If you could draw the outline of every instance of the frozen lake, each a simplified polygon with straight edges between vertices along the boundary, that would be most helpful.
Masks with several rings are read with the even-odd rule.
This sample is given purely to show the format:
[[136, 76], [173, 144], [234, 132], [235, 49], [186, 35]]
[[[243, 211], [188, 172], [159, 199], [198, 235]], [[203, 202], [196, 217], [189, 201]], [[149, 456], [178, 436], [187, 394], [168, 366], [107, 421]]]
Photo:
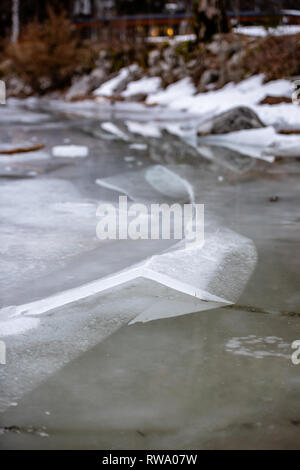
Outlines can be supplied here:
[[[285, 159], [272, 164], [241, 155], [228, 149], [208, 147], [200, 153], [193, 131], [199, 118], [179, 112], [119, 104], [95, 108], [87, 103], [74, 106], [28, 100], [29, 109], [20, 110], [16, 102], [1, 111], [0, 139], [3, 146], [46, 145], [42, 149], [26, 153], [0, 155], [0, 250], [0, 338], [7, 344], [7, 364], [0, 367], [0, 449], [131, 449], [300, 448], [300, 365], [292, 365], [292, 341], [300, 339], [299, 247], [300, 203], [299, 160]], [[100, 201], [116, 203], [120, 194], [127, 194], [134, 202], [189, 202], [190, 187], [195, 201], [205, 205], [207, 247], [192, 261], [184, 251], [176, 264], [171, 250], [172, 279], [184, 281], [189, 285], [234, 304], [208, 310], [177, 291], [148, 279], [128, 281], [125, 285], [112, 287], [101, 294], [37, 315], [31, 312], [12, 317], [13, 308], [70, 290], [126, 269], [170, 249], [174, 242], [158, 240], [99, 241], [96, 236], [96, 209]], [[88, 148], [88, 156], [53, 156], [53, 146], [76, 145]], [[158, 319], [144, 323], [128, 324], [150, 307]], [[170, 132], [182, 128], [183, 139]]]

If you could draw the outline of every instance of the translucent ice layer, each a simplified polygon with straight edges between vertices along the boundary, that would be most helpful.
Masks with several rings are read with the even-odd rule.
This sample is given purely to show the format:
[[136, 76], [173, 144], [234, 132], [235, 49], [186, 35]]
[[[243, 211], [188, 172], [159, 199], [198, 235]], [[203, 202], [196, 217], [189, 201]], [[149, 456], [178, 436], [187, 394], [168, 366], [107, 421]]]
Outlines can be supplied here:
[[[94, 280], [78, 283], [82, 276], [74, 277], [74, 271], [66, 271], [71, 278], [70, 287], [58, 291], [53, 288], [47, 290], [37, 278], [37, 270], [42, 273], [44, 264], [59, 260], [63, 269], [65, 257], [77, 250], [81, 253], [95, 226], [96, 203], [79, 200], [77, 192], [72, 184], [54, 180], [49, 180], [26, 184], [25, 180], [18, 188], [19, 199], [17, 207], [9, 203], [14, 190], [13, 184], [3, 188], [2, 212], [11, 233], [3, 236], [2, 250], [6, 246], [7, 273], [13, 273], [9, 253], [20, 240], [20, 234], [14, 234], [15, 220], [23, 227], [24, 242], [20, 256], [26, 251], [35, 273], [35, 284], [41, 287], [40, 295], [35, 295], [36, 300], [9, 306], [4, 305], [0, 312], [0, 336], [6, 340], [8, 355], [8, 365], [1, 370], [0, 409], [4, 409], [68, 362], [90, 348], [127, 323], [143, 322], [212, 309], [233, 303], [238, 299], [251, 274], [256, 262], [256, 249], [251, 241], [215, 222], [207, 221], [205, 244], [186, 244], [185, 240], [179, 242], [169, 242], [169, 249], [160, 254], [159, 245], [154, 245], [153, 250], [143, 251], [133, 264], [134, 256], [128, 257], [123, 247], [125, 265], [112, 264], [112, 255], [122, 245], [120, 241], [104, 246], [104, 251], [95, 251], [94, 257], [99, 256], [99, 266], [94, 273]], [[193, 203], [198, 199], [199, 189], [195, 189], [195, 169], [183, 166], [178, 174], [171, 168], [154, 165], [142, 170], [97, 181], [100, 186], [128, 194], [133, 201]], [[32, 226], [38, 219], [42, 232], [35, 237], [32, 233]], [[84, 257], [78, 267], [88, 278], [90, 269], [85, 270]], [[114, 272], [105, 270], [105, 250], [108, 256], [107, 265], [116, 267]], [[40, 250], [42, 238], [46, 236], [44, 250]], [[23, 273], [18, 273], [18, 263], [15, 261], [15, 273], [22, 277]], [[65, 241], [70, 235], [70, 226], [75, 229], [74, 235]], [[59, 270], [54, 278], [59, 280]], [[64, 275], [63, 285], [68, 285]], [[38, 192], [39, 200], [34, 197]]]

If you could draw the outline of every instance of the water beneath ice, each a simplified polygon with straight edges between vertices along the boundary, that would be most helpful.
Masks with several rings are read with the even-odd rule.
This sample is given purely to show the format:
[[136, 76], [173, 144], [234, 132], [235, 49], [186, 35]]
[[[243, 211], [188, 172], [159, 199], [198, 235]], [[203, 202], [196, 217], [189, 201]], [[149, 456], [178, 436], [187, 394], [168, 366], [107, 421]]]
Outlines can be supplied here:
[[[27, 315], [3, 322], [0, 338], [7, 342], [7, 365], [0, 365], [0, 408], [0, 448], [71, 449], [300, 448], [300, 366], [291, 364], [292, 342], [300, 338], [299, 161], [290, 158], [275, 164], [261, 162], [219, 147], [202, 148], [203, 158], [196, 149], [164, 129], [193, 122], [193, 117], [148, 109], [147, 120], [159, 124], [161, 137], [130, 132], [125, 123], [147, 119], [140, 108], [105, 107], [96, 113], [88, 104], [71, 109], [67, 106], [30, 101], [30, 111], [11, 106], [7, 112], [1, 109], [0, 142], [18, 145], [23, 142], [44, 143], [46, 149], [26, 154], [0, 157], [0, 220], [1, 226], [0, 307], [26, 304], [79, 286], [127, 268], [171, 247], [171, 241], [99, 241], [96, 236], [96, 209], [99, 201], [117, 203], [119, 194], [124, 193], [136, 201], [186, 202], [192, 198], [205, 205], [206, 233], [222, 237], [226, 256], [213, 249], [192, 260], [180, 258], [180, 278], [198, 286], [193, 264], [199, 259], [199, 269], [205, 274], [202, 288], [208, 287], [212, 294], [232, 297], [234, 305], [202, 311], [189, 296], [146, 279], [133, 280], [94, 296], [40, 315]], [[240, 240], [250, 240], [257, 252], [254, 271], [248, 282], [247, 274], [238, 275], [241, 264], [233, 266], [224, 231], [235, 234], [237, 252], [244, 256]], [[51, 152], [53, 145], [87, 145], [90, 155], [85, 158], [54, 158]], [[148, 309], [160, 316], [173, 309], [177, 316], [127, 325], [141, 312]], [[171, 255], [169, 266], [175, 277], [178, 268]], [[165, 274], [160, 259], [153, 264]], [[156, 172], [159, 164], [166, 170]], [[191, 314], [184, 315], [187, 306]]]

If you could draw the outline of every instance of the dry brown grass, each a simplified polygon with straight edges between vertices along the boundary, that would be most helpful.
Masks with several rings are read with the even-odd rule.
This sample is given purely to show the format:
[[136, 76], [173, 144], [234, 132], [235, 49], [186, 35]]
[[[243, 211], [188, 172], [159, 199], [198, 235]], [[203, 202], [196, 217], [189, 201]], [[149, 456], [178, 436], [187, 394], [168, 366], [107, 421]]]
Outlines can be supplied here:
[[285, 77], [290, 77], [300, 75], [300, 34], [297, 35], [283, 36], [278, 37], [272, 36], [258, 40], [248, 51], [244, 60], [244, 67], [246, 72], [251, 74], [264, 73], [267, 81]]
[[48, 13], [48, 18], [43, 25], [36, 22], [30, 23], [22, 33], [20, 40], [17, 44], [7, 46], [5, 51], [12, 64], [12, 71], [26, 83], [30, 85], [34, 91], [41, 93], [51, 90], [64, 88], [70, 84], [72, 77], [75, 73], [81, 73], [87, 70], [91, 67], [93, 59], [93, 50], [82, 43], [79, 37], [73, 29], [72, 23], [68, 20], [64, 12], [56, 13], [53, 9], [49, 8]]

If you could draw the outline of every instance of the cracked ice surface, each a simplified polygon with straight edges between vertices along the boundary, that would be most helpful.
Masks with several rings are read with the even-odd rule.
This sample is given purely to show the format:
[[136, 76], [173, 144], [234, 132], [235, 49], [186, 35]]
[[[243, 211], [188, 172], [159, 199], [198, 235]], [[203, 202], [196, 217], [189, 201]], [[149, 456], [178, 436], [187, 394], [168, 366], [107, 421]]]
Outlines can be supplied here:
[[[12, 407], [1, 415], [1, 426], [19, 425], [21, 434], [0, 431], [1, 447], [60, 448], [191, 448], [227, 448], [299, 446], [295, 431], [299, 413], [299, 373], [290, 361], [291, 343], [298, 337], [299, 325], [299, 259], [296, 255], [299, 245], [299, 187], [297, 162], [285, 160], [278, 165], [267, 164], [220, 147], [204, 147], [198, 154], [175, 137], [164, 133], [162, 139], [130, 135], [127, 127], [112, 117], [110, 107], [81, 103], [72, 106], [52, 101], [51, 110], [90, 116], [91, 120], [64, 120], [56, 116], [55, 122], [35, 123], [28, 111], [26, 125], [10, 126], [14, 141], [26, 141], [34, 135], [45, 144], [48, 157], [40, 160], [52, 162], [51, 147], [65, 144], [66, 136], [71, 144], [88, 145], [90, 155], [85, 159], [69, 159], [68, 166], [40, 175], [30, 181], [1, 179], [1, 247], [10, 247], [1, 258], [1, 307], [13, 306], [1, 314], [0, 336], [7, 344], [7, 365], [0, 368], [1, 409]], [[115, 204], [119, 195], [128, 192], [132, 201], [183, 203], [192, 200], [205, 204], [206, 250], [191, 259], [182, 244], [124, 241], [100, 243], [95, 237], [96, 208], [100, 199]], [[233, 299], [237, 294], [226, 282], [253, 246], [249, 239], [253, 240], [258, 251], [258, 261], [254, 274], [237, 304], [223, 309], [206, 311], [208, 302], [149, 279], [139, 277], [76, 300], [93, 281], [105, 282], [139, 267], [148, 259], [145, 274], [158, 273], [166, 282], [165, 266], [173, 264], [172, 274], [174, 283], [181, 259], [186, 260], [185, 275], [189, 286], [199, 284], [196, 273], [202, 272], [202, 287], [222, 298], [225, 292]], [[173, 111], [150, 108], [145, 112], [139, 105], [115, 105], [116, 117], [132, 121], [169, 117], [169, 131], [183, 130], [187, 117], [175, 123]], [[70, 293], [70, 302], [43, 313], [12, 316], [16, 307], [42, 301]], [[97, 136], [94, 130], [102, 132], [99, 115], [103, 121], [113, 123], [128, 136], [128, 140]], [[22, 431], [34, 424], [46, 427], [48, 437], [44, 439]], [[124, 155], [135, 155], [143, 164], [142, 169], [125, 163]], [[163, 316], [178, 317], [121, 327], [133, 322]], [[214, 249], [213, 237], [219, 240], [219, 247]], [[47, 111], [49, 103], [43, 100], [42, 108]], [[199, 312], [203, 313], [183, 316], [184, 312]], [[270, 201], [270, 196], [278, 196], [276, 203]], [[8, 142], [6, 129], [2, 142]], [[217, 258], [223, 261], [219, 267], [215, 262]], [[237, 263], [230, 263], [232, 253]], [[16, 123], [18, 114], [10, 116]]]
[[[10, 358], [8, 366], [1, 370], [1, 410], [31, 390], [53, 373], [127, 323], [142, 322], [207, 310], [235, 302], [244, 288], [256, 262], [256, 253], [253, 243], [247, 238], [223, 226], [219, 220], [214, 220], [208, 215], [205, 246], [186, 247], [184, 241], [174, 246], [174, 242], [164, 243], [157, 241], [146, 247], [145, 243], [139, 246], [129, 241], [98, 242], [95, 232], [97, 200], [83, 197], [75, 183], [61, 178], [49, 177], [27, 181], [4, 182], [0, 187], [1, 233], [1, 269], [2, 309], [0, 313], [1, 336], [5, 337]], [[117, 193], [128, 194], [133, 201], [193, 203], [199, 200], [199, 190], [194, 168], [170, 166], [150, 165], [146, 169], [105, 178], [97, 177], [98, 188], [109, 189], [115, 201]]]
[[[171, 289], [144, 279], [136, 279], [83, 299], [60, 307], [36, 319], [31, 317], [21, 318], [19, 322], [35, 322], [34, 327], [38, 327], [34, 332], [29, 329], [21, 334], [14, 334], [7, 339], [8, 350], [10, 359], [7, 367], [1, 369], [0, 400], [0, 411], [5, 410], [12, 402], [17, 400], [63, 366], [106, 338], [122, 326], [129, 322], [155, 302], [159, 302], [159, 308], [163, 307], [163, 300], [166, 304]], [[197, 312], [197, 307], [194, 300], [186, 295], [186, 301], [190, 304], [190, 308]], [[184, 295], [179, 297], [182, 307], [186, 306]], [[177, 295], [174, 291], [173, 296], [175, 302]]]

